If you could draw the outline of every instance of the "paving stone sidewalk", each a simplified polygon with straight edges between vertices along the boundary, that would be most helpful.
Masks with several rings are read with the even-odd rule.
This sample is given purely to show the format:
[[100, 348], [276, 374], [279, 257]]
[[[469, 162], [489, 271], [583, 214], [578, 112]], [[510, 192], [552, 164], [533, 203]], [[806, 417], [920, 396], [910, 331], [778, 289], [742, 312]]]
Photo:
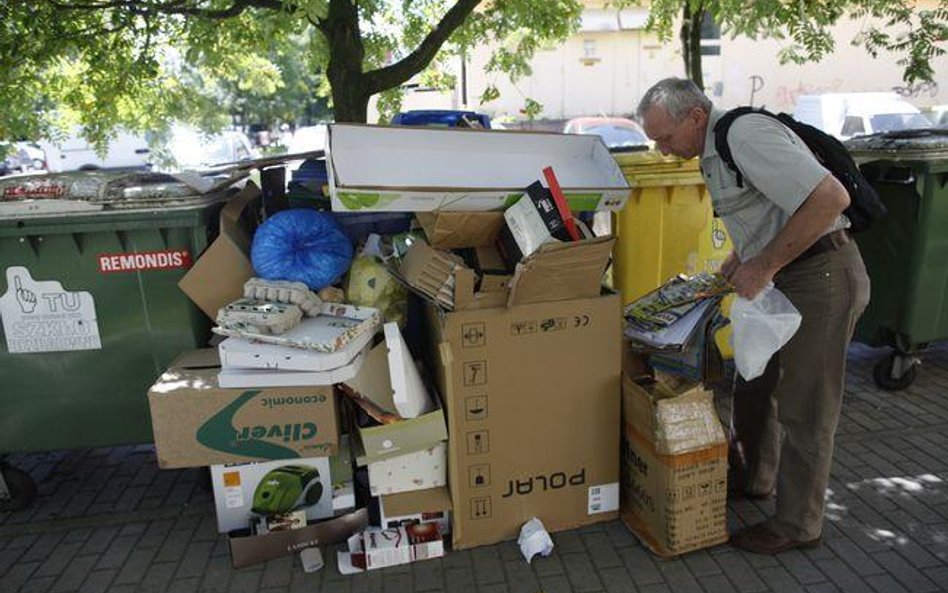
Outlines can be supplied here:
[[[151, 445], [11, 456], [10, 461], [40, 481], [40, 499], [25, 512], [0, 514], [0, 592], [166, 592], [213, 591], [243, 593], [290, 591], [341, 593], [398, 593], [447, 591], [452, 593], [741, 592], [948, 592], [948, 345], [939, 345], [926, 352], [916, 383], [902, 393], [881, 392], [871, 380], [872, 365], [885, 352], [854, 344], [851, 352], [844, 411], [838, 435], [823, 547], [814, 550], [789, 552], [777, 557], [754, 556], [723, 545], [667, 561], [654, 556], [617, 521], [554, 535], [555, 553], [527, 565], [513, 542], [447, 554], [445, 558], [348, 577], [339, 575], [332, 553], [323, 572], [304, 574], [296, 556], [237, 571], [231, 567], [226, 537], [217, 535], [212, 496], [207, 488], [204, 470], [158, 470]], [[731, 529], [763, 519], [772, 503], [731, 502], [727, 520]]]

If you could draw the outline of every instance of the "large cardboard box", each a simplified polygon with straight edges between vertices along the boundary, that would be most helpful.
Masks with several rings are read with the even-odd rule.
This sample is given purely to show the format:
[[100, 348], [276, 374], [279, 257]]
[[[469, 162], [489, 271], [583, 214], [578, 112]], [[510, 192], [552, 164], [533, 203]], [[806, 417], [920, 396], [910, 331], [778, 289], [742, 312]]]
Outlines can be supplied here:
[[655, 554], [673, 556], [727, 541], [726, 519], [727, 469], [727, 446], [724, 433], [713, 405], [712, 394], [697, 384], [646, 376], [635, 379], [623, 374], [622, 519]]
[[516, 538], [522, 524], [537, 516], [551, 532], [618, 517], [621, 311], [619, 295], [609, 294], [598, 297], [503, 308], [446, 312], [428, 306], [429, 363], [444, 399], [449, 429], [449, 482], [454, 513], [453, 542], [456, 550]]
[[338, 438], [337, 409], [332, 387], [316, 387], [225, 389], [218, 385], [220, 366], [217, 349], [205, 349], [181, 354], [149, 390], [148, 397], [159, 466], [163, 468], [195, 467], [238, 462], [329, 456], [337, 452]]
[[475, 211], [502, 210], [518, 199], [528, 185], [541, 178], [544, 167], [553, 168], [572, 211], [621, 210], [631, 192], [627, 181], [601, 138], [593, 135], [556, 134], [515, 131], [440, 129], [431, 127], [371, 126], [352, 124], [329, 125], [327, 165], [333, 211]]

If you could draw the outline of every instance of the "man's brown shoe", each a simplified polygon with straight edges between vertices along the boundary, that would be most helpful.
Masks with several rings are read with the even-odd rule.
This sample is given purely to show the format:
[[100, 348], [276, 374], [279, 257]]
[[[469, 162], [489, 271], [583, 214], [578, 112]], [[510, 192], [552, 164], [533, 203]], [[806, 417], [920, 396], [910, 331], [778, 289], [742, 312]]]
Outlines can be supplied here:
[[807, 548], [814, 548], [820, 545], [821, 538], [805, 541], [792, 540], [771, 531], [765, 524], [761, 523], [733, 533], [729, 541], [734, 547], [751, 553], [773, 555], [794, 549]]

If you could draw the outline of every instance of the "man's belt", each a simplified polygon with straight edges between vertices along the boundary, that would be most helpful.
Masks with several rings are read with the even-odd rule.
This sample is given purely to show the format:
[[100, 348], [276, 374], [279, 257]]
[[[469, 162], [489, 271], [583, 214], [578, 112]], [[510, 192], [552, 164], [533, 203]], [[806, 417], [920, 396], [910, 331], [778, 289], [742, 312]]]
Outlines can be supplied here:
[[824, 235], [818, 239], [807, 249], [795, 258], [794, 262], [802, 261], [823, 253], [836, 250], [849, 243], [850, 239], [847, 230], [841, 229]]

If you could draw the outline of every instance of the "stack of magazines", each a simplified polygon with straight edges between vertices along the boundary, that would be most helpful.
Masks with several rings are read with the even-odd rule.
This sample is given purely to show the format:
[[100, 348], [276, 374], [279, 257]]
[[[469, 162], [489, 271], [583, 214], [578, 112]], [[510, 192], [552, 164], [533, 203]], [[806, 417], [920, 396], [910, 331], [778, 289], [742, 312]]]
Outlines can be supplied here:
[[626, 306], [624, 310], [626, 338], [640, 343], [650, 349], [680, 351], [687, 346], [696, 332], [713, 313], [721, 297], [732, 289], [727, 281], [721, 274], [700, 273], [694, 276], [677, 276], [657, 289]]

